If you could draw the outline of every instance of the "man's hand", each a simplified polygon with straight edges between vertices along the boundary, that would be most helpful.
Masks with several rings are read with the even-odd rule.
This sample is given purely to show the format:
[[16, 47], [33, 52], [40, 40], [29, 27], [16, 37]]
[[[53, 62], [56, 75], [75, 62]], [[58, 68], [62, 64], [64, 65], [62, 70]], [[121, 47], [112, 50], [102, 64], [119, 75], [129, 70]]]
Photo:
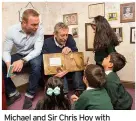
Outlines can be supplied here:
[[22, 60], [18, 60], [14, 62], [13, 62], [12, 66], [13, 64], [13, 72], [20, 72], [22, 70], [24, 61]]
[[71, 102], [74, 102], [78, 100], [80, 98], [74, 94], [74, 95], [71, 96]]
[[67, 47], [64, 47], [62, 51], [63, 54], [67, 54], [71, 52], [72, 51], [71, 48]]
[[67, 71], [63, 71], [58, 73], [54, 76], [61, 78], [69, 72]]

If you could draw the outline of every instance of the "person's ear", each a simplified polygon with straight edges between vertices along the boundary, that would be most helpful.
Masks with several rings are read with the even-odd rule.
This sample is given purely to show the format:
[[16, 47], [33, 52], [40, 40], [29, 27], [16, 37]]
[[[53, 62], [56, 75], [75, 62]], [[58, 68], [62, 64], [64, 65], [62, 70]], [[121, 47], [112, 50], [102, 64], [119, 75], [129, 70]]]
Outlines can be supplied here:
[[109, 68], [112, 68], [113, 67], [113, 63], [110, 62], [109, 64]]
[[83, 81], [85, 85], [89, 85], [88, 84], [87, 80], [85, 76], [83, 76]]
[[23, 24], [23, 25], [28, 23], [24, 20], [23, 19], [21, 23]]
[[56, 38], [56, 32], [53, 32], [54, 37]]

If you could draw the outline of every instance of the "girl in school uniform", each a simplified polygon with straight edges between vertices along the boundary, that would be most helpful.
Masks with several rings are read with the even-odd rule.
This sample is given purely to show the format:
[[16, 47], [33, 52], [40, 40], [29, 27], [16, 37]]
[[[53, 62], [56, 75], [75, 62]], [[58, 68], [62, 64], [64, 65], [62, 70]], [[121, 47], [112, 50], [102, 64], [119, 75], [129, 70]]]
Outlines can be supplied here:
[[118, 38], [108, 22], [104, 17], [99, 15], [99, 16], [94, 17], [94, 19], [91, 23], [92, 29], [93, 27], [94, 33], [95, 33], [93, 46], [95, 55], [94, 58], [96, 62], [96, 64], [101, 66], [103, 59], [108, 56], [111, 52], [116, 52], [115, 47], [119, 45], [120, 42], [119, 42]]
[[70, 102], [64, 95], [63, 88], [63, 84], [61, 79], [57, 77], [53, 76], [55, 77], [50, 77], [47, 82], [47, 84], [45, 88], [45, 93], [43, 99], [38, 102], [36, 106], [35, 110], [69, 110], [70, 108]]

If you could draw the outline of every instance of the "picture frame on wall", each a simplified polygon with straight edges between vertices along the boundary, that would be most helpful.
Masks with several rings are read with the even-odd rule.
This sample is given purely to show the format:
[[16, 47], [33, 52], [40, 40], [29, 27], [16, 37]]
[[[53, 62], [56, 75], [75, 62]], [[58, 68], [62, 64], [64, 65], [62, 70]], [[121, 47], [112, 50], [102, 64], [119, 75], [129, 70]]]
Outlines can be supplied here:
[[78, 28], [72, 28], [72, 36], [75, 38], [79, 37], [78, 36]]
[[118, 38], [119, 42], [122, 42], [123, 40], [123, 36], [122, 27], [117, 27], [112, 29], [114, 30], [114, 31]]
[[85, 47], [86, 51], [93, 51], [94, 35], [95, 36], [94, 30], [92, 28], [91, 23], [85, 23]]
[[20, 9], [19, 11], [18, 9], [19, 17], [19, 21], [22, 22], [22, 15], [24, 11], [28, 9], [32, 9], [36, 11], [40, 14], [38, 10], [35, 8], [31, 2], [28, 2], [26, 6], [25, 7]]
[[117, 13], [108, 13], [108, 21], [117, 20]]
[[136, 35], [135, 31], [135, 27], [131, 27], [130, 30], [130, 42], [131, 44], [135, 44], [135, 40], [136, 38], [135, 35], [136, 37], [135, 33]]
[[90, 19], [95, 17], [99, 15], [104, 16], [105, 16], [105, 3], [99, 3], [95, 4], [90, 4], [88, 7], [88, 18]]
[[78, 18], [77, 13], [73, 13], [71, 14], [67, 14], [63, 15], [63, 22], [67, 25], [78, 25]]
[[129, 3], [121, 4], [120, 7], [120, 23], [133, 22], [135, 22], [135, 2], [131, 2], [133, 3]]

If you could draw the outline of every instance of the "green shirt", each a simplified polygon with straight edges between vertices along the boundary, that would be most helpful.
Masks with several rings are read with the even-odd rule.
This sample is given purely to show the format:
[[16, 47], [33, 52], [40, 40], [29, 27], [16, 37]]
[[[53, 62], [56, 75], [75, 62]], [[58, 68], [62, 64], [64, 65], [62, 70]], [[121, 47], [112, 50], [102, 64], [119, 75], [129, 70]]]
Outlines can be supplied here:
[[113, 46], [109, 46], [108, 48], [98, 51], [95, 52], [95, 59], [96, 63], [101, 65], [104, 58], [108, 56], [110, 53], [115, 52], [116, 52], [115, 47]]
[[107, 77], [107, 81], [105, 85], [105, 89], [106, 89], [111, 99], [111, 101], [113, 105], [114, 109], [119, 110], [127, 109], [131, 107], [132, 105], [132, 98], [129, 93], [125, 90], [124, 86], [122, 85], [118, 76], [115, 72], [112, 72], [108, 74]]
[[98, 89], [95, 89], [85, 90], [80, 96], [77, 102], [75, 102], [75, 110], [111, 110], [113, 109], [110, 98], [107, 93], [107, 92], [104, 88], [102, 89], [96, 88]]

